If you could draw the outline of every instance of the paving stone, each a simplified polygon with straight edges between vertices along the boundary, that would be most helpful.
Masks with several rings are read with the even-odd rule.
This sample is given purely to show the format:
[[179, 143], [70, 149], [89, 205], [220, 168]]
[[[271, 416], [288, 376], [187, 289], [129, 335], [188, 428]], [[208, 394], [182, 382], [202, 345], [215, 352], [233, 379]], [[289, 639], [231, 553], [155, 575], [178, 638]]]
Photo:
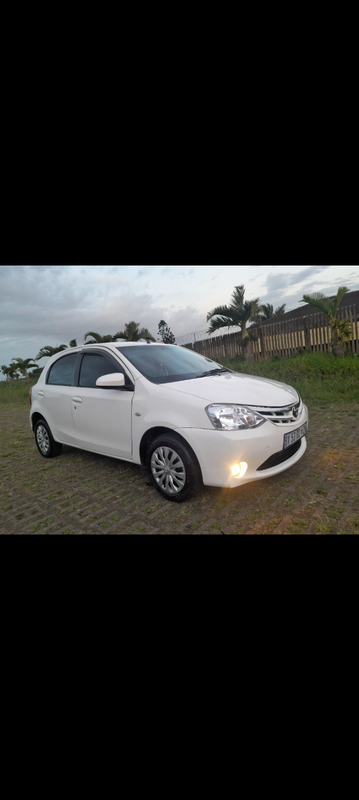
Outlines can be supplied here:
[[338, 422], [335, 407], [311, 411], [307, 453], [295, 466], [277, 476], [230, 490], [205, 487], [198, 496], [183, 504], [169, 503], [154, 490], [143, 467], [64, 446], [61, 457], [45, 461], [38, 452], [28, 425], [28, 408], [2, 406], [1, 411], [2, 430], [0, 444], [0, 534], [61, 535], [168, 535], [315, 535], [323, 533], [359, 534], [359, 414], [350, 415], [348, 406]]

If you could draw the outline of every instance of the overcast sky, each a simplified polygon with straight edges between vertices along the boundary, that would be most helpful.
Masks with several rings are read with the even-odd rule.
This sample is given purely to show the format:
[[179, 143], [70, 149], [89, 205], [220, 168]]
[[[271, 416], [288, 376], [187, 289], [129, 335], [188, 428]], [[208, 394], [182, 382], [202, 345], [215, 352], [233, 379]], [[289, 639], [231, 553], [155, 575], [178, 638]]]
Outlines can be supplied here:
[[[246, 291], [246, 299], [260, 298], [262, 302], [276, 306], [286, 303], [286, 311], [298, 306], [303, 294], [320, 291], [328, 295], [335, 294], [339, 286], [346, 285], [351, 291], [359, 290], [359, 266], [252, 266], [150, 267], [142, 266], [100, 267], [0, 266], [0, 365], [8, 365], [13, 357], [35, 357], [42, 346], [68, 344], [73, 337], [82, 345], [86, 331], [95, 331], [101, 334], [112, 334], [124, 329], [125, 323], [134, 320], [147, 329], [157, 338], [159, 320], [165, 319], [176, 337], [207, 328], [206, 314], [216, 306], [229, 303], [234, 286], [244, 284]], [[43, 359], [38, 363], [43, 367], [47, 361]]]

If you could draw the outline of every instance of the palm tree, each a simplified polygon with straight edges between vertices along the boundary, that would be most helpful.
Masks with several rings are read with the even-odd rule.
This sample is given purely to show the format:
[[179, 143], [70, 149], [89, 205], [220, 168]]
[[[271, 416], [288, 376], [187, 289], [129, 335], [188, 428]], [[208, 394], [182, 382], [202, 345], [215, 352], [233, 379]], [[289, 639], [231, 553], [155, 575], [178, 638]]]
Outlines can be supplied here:
[[77, 347], [77, 343], [76, 339], [72, 339], [71, 341], [70, 339], [69, 346], [70, 348]]
[[[117, 333], [115, 336], [109, 335], [105, 335], [103, 336], [96, 332], [89, 332], [85, 334], [84, 339], [86, 344], [96, 344], [100, 343], [113, 342], [116, 338], [118, 335]], [[88, 336], [92, 336], [93, 337], [91, 341], [86, 342], [86, 340]]]
[[29, 377], [34, 378], [38, 378], [41, 374], [43, 370], [44, 369], [38, 366], [30, 372], [29, 373]]
[[256, 338], [251, 332], [246, 330], [246, 326], [249, 321], [254, 321], [261, 310], [259, 298], [248, 301], [244, 301], [245, 288], [243, 284], [234, 288], [232, 295], [232, 303], [228, 306], [218, 306], [207, 314], [207, 321], [212, 320], [211, 324], [207, 332], [210, 334], [225, 326], [229, 327], [233, 326], [237, 326], [241, 329], [242, 335], [241, 345], [247, 344], [249, 340]]
[[335, 317], [330, 319], [330, 325], [332, 329], [333, 353], [339, 356], [341, 353], [334, 349], [335, 345], [345, 345], [351, 340], [352, 336], [352, 328], [350, 323], [348, 319], [339, 319]]
[[255, 322], [260, 324], [263, 322], [276, 317], [282, 316], [285, 312], [285, 308], [286, 304], [285, 303], [279, 306], [274, 312], [273, 305], [269, 304], [262, 304], [262, 310], [255, 318]]
[[347, 287], [339, 287], [335, 298], [326, 297], [320, 292], [313, 293], [313, 295], [304, 295], [301, 301], [313, 305], [329, 317], [335, 318], [337, 314], [341, 301], [345, 294], [349, 291]]
[[147, 328], [141, 328], [139, 331], [139, 323], [132, 321], [125, 324], [125, 331], [115, 333], [115, 339], [120, 338], [124, 339], [127, 341], [131, 341], [135, 342], [141, 339], [149, 339], [154, 342], [156, 341]]
[[334, 355], [342, 355], [344, 350], [341, 352], [334, 348], [338, 345], [344, 345], [351, 339], [352, 333], [350, 322], [347, 319], [341, 320], [337, 317], [339, 307], [342, 299], [349, 290], [346, 286], [338, 288], [336, 297], [332, 298], [327, 297], [318, 291], [312, 295], [303, 295], [301, 302], [309, 303], [317, 308], [328, 317], [332, 332], [332, 344]]
[[56, 354], [57, 353], [67, 349], [67, 345], [63, 344], [60, 344], [62, 345], [56, 347], [48, 346], [41, 348], [35, 360], [37, 361], [44, 357], [50, 357]]
[[28, 371], [29, 367], [35, 367], [36, 369], [36, 364], [32, 358], [23, 359], [21, 358], [13, 358], [11, 362], [16, 362], [10, 364], [14, 369], [19, 371], [23, 377], [28, 378], [29, 376]]
[[273, 305], [269, 304], [262, 304], [262, 309], [261, 313], [258, 314], [256, 320], [259, 323], [272, 318], [274, 316], [274, 312]]
[[3, 365], [1, 368], [2, 373], [6, 376], [6, 380], [13, 380], [18, 378], [19, 376], [17, 369], [15, 369], [15, 365], [11, 365], [9, 366]]

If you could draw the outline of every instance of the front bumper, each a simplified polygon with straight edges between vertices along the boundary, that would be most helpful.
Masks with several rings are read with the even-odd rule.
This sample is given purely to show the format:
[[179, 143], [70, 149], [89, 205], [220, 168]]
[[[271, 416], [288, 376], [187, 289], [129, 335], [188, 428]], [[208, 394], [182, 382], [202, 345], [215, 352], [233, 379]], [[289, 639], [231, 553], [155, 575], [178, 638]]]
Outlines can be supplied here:
[[[292, 466], [304, 455], [307, 445], [305, 436], [301, 439], [299, 448], [290, 458], [268, 469], [258, 471], [258, 468], [272, 456], [282, 451], [284, 434], [295, 430], [308, 421], [308, 408], [303, 404], [301, 417], [293, 423], [286, 425], [277, 425], [268, 421], [258, 429], [232, 432], [221, 430], [182, 428], [177, 430], [193, 449], [198, 459], [201, 468], [204, 485], [231, 488], [278, 474]], [[244, 461], [248, 466], [243, 478], [237, 478], [232, 475], [232, 466]]]

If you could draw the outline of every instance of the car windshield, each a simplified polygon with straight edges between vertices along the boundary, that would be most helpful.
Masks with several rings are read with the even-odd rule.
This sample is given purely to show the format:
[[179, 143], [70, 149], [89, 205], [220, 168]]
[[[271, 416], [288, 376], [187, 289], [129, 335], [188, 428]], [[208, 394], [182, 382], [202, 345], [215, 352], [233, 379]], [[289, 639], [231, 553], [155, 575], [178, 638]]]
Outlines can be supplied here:
[[150, 381], [157, 384], [182, 381], [205, 376], [205, 374], [219, 374], [228, 370], [212, 360], [184, 347], [168, 345], [161, 345], [151, 346], [150, 344], [127, 347], [116, 347], [134, 367], [145, 377]]

